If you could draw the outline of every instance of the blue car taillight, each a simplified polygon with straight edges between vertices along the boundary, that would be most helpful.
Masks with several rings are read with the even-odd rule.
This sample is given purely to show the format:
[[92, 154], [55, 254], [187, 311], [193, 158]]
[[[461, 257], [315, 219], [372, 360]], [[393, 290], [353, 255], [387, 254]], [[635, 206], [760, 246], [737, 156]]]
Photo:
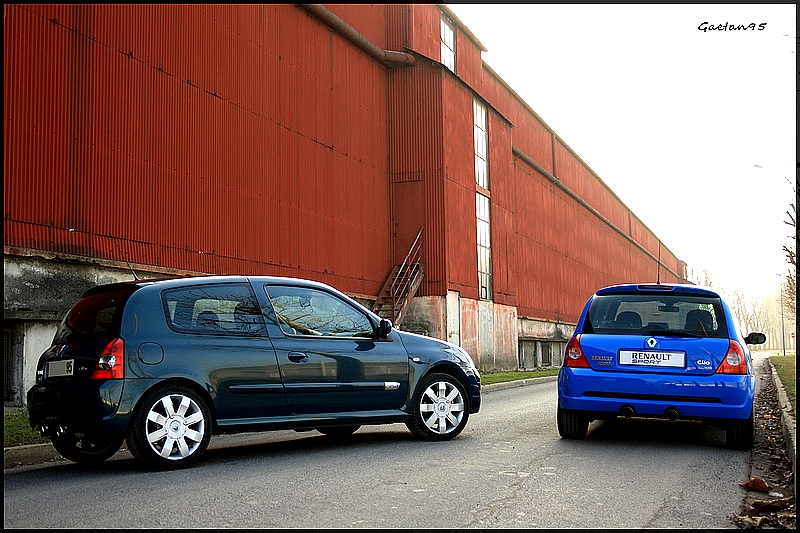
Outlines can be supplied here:
[[124, 341], [119, 338], [114, 339], [104, 348], [92, 374], [91, 379], [122, 379], [124, 376]]
[[715, 372], [721, 374], [747, 374], [747, 365], [743, 350], [740, 344], [736, 341], [731, 339], [729, 342], [729, 347], [725, 357]]
[[590, 366], [584, 354], [580, 345], [580, 334], [577, 335], [572, 337], [567, 346], [565, 353], [566, 357], [564, 359], [564, 366], [571, 367], [578, 367], [589, 368]]

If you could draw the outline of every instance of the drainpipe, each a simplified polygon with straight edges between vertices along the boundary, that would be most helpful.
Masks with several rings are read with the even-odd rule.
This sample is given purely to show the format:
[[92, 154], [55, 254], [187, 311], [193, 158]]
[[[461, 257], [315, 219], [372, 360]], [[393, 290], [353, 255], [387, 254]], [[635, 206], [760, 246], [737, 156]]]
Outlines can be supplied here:
[[361, 34], [325, 7], [319, 4], [296, 4], [300, 7], [304, 9], [325, 23], [337, 32], [373, 57], [390, 67], [405, 66], [416, 66], [416, 58], [411, 54], [401, 52], [386, 50], [381, 48]]

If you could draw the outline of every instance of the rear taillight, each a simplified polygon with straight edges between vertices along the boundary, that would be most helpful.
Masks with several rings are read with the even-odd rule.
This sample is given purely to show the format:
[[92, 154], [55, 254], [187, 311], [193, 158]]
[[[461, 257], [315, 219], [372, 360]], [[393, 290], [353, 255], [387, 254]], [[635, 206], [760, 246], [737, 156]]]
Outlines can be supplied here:
[[729, 340], [729, 347], [726, 355], [716, 371], [716, 373], [725, 374], [747, 374], [747, 365], [743, 349], [739, 343], [734, 340]]
[[567, 346], [565, 353], [564, 366], [569, 367], [580, 367], [589, 368], [590, 366], [582, 351], [580, 344], [580, 335], [572, 337]]
[[118, 338], [111, 341], [103, 350], [92, 374], [91, 379], [122, 379], [124, 376], [124, 343], [122, 339]]

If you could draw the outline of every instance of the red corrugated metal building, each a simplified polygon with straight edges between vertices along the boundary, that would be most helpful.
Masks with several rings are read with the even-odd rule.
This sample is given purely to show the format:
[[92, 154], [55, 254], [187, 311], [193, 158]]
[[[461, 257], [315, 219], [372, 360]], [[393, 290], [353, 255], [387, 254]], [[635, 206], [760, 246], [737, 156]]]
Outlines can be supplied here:
[[18, 403], [39, 351], [50, 339], [56, 321], [84, 289], [99, 282], [167, 274], [208, 273], [274, 274], [310, 278], [333, 285], [369, 305], [378, 302], [395, 266], [405, 261], [424, 272], [406, 308], [402, 294], [394, 294], [389, 312], [400, 326], [464, 345], [484, 371], [555, 364], [588, 295], [601, 286], [620, 282], [685, 280], [686, 267], [481, 58], [482, 44], [444, 5], [4, 5], [4, 10], [4, 328], [6, 340], [6, 402]]

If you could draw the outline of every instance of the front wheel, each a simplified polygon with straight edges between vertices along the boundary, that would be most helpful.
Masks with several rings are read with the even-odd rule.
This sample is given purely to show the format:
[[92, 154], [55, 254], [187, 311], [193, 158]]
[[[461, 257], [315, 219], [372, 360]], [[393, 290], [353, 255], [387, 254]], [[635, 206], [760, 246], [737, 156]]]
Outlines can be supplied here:
[[102, 462], [111, 457], [119, 450], [124, 440], [124, 436], [110, 435], [90, 435], [72, 432], [58, 436], [51, 437], [52, 444], [61, 456], [70, 461], [81, 464], [96, 464]]
[[466, 390], [462, 384], [455, 378], [447, 374], [439, 373], [426, 377], [420, 384], [415, 400], [415, 407], [411, 420], [405, 423], [410, 431], [419, 438], [436, 441], [449, 440], [458, 435], [465, 428], [469, 415]]
[[211, 416], [208, 408], [200, 396], [190, 389], [182, 386], [172, 386], [153, 390], [144, 397], [134, 413], [131, 429], [128, 438], [128, 446], [135, 457], [150, 466], [167, 469], [185, 467], [199, 459], [209, 444], [211, 436]]

